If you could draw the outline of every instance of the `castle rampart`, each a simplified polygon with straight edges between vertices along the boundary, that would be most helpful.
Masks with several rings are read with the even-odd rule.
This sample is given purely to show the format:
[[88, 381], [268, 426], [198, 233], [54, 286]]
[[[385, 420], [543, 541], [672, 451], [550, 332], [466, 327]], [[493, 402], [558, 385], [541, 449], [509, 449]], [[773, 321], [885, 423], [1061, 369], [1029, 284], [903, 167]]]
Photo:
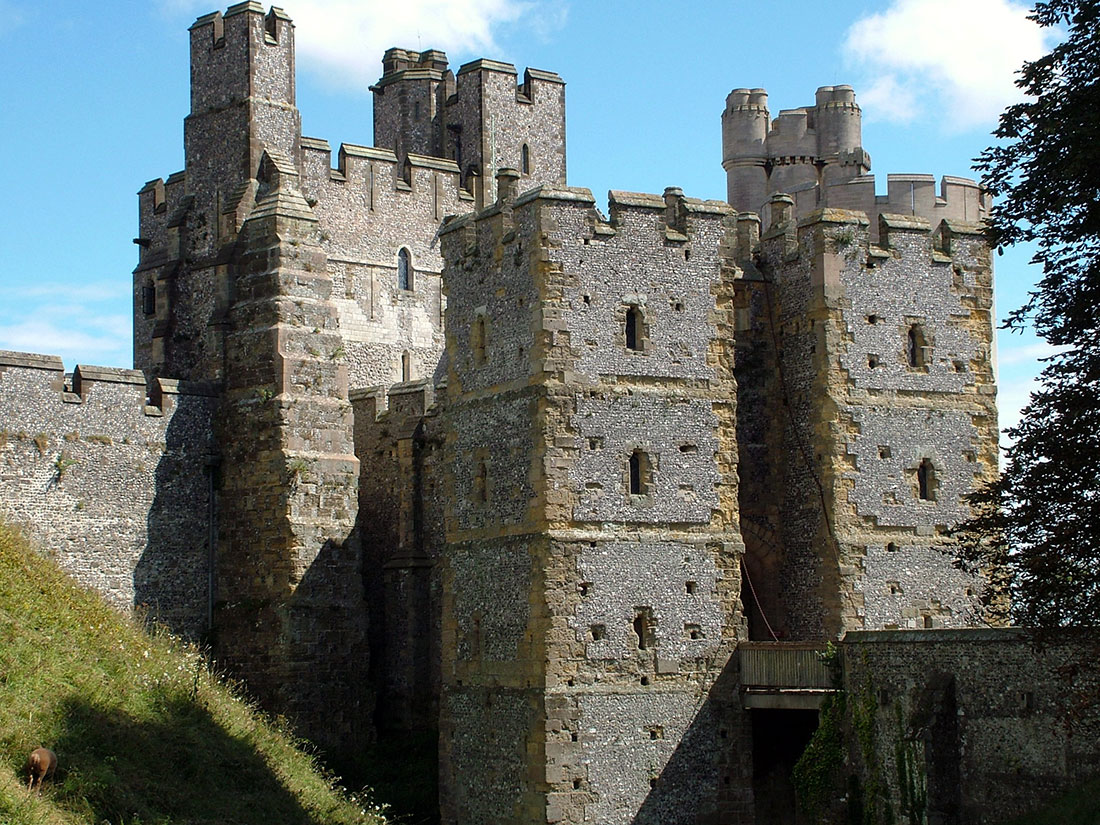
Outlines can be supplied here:
[[[847, 691], [869, 711], [866, 727], [873, 731], [873, 755], [859, 771], [861, 782], [880, 781], [884, 800], [901, 816], [910, 816], [916, 801], [926, 810], [928, 821], [989, 822], [1009, 821], [1042, 802], [1092, 779], [1100, 769], [1100, 724], [1094, 700], [1100, 688], [1099, 659], [1094, 629], [1081, 627], [1049, 631], [1015, 628], [847, 633], [839, 647]], [[920, 776], [921, 799], [915, 801], [895, 770], [883, 770], [872, 780], [868, 764], [892, 765], [908, 760], [910, 776]]]
[[82, 584], [99, 590], [117, 607], [141, 606], [149, 616], [195, 638], [209, 629], [213, 446], [209, 438], [215, 399], [174, 381], [156, 380], [149, 398], [143, 374], [137, 371], [80, 365], [68, 376], [59, 357], [0, 351], [0, 517], [22, 527]]

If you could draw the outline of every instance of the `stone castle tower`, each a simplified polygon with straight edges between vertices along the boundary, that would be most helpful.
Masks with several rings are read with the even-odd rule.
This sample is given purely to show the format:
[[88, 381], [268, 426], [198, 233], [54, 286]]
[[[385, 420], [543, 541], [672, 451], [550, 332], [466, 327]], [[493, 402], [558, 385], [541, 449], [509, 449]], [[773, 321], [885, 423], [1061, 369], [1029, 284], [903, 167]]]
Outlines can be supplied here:
[[[736, 653], [748, 643], [822, 642], [854, 629], [959, 627], [977, 623], [981, 582], [963, 577], [939, 550], [945, 529], [967, 514], [963, 496], [996, 468], [989, 253], [976, 226], [988, 204], [972, 181], [890, 175], [887, 196], [877, 196], [850, 87], [820, 88], [815, 106], [769, 116], [764, 91], [732, 91], [722, 118], [730, 203], [696, 200], [671, 187], [660, 196], [612, 191], [606, 219], [588, 190], [565, 186], [564, 83], [556, 74], [480, 59], [451, 72], [441, 51], [387, 50], [374, 92], [374, 147], [302, 137], [294, 89], [294, 26], [286, 13], [248, 1], [198, 19], [191, 28], [192, 101], [185, 123], [186, 169], [141, 188], [133, 371], [78, 366], [72, 375], [48, 357], [0, 352], [0, 411], [6, 430], [43, 436], [4, 440], [3, 515], [29, 524], [69, 569], [122, 604], [140, 603], [185, 634], [211, 636], [216, 654], [268, 707], [293, 717], [306, 735], [334, 752], [410, 731], [438, 732], [443, 822], [752, 822], [771, 793], [752, 751], [787, 725], [770, 699], [752, 698]], [[63, 479], [52, 469], [63, 454], [74, 463]], [[64, 527], [44, 514], [72, 513]]]

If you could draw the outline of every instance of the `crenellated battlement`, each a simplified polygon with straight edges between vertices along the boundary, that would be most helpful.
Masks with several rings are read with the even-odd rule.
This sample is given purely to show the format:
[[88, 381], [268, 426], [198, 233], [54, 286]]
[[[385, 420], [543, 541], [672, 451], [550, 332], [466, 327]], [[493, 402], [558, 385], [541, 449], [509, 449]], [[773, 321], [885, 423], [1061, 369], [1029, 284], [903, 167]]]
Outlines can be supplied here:
[[[947, 175], [940, 179], [938, 191], [936, 179], [931, 175], [893, 174], [887, 176], [887, 195], [876, 195], [876, 176], [865, 175], [835, 184], [807, 184], [785, 192], [792, 199], [795, 215], [801, 220], [822, 209], [861, 212], [867, 216], [873, 239], [878, 239], [882, 215], [908, 216], [921, 219], [934, 228], [945, 220], [955, 224], [980, 224], [988, 215], [991, 204], [988, 194], [976, 181]], [[772, 223], [770, 214], [773, 207], [770, 201], [762, 210], [766, 226]]]
[[251, 97], [272, 99], [294, 106], [293, 56], [294, 52], [293, 23], [283, 9], [273, 6], [266, 14], [261, 3], [250, 1], [232, 5], [223, 13], [219, 11], [199, 17], [190, 28], [192, 78], [191, 91], [191, 116], [213, 112]]
[[[181, 396], [210, 398], [215, 395], [210, 389], [194, 383], [156, 377], [147, 385], [146, 378], [140, 370], [77, 364], [71, 373], [66, 373], [62, 359], [58, 356], [0, 350], [0, 385], [18, 380], [22, 392], [43, 400], [53, 398], [60, 405], [112, 406], [119, 415], [128, 415], [127, 410], [149, 417], [160, 417], [172, 412]], [[70, 407], [72, 416], [80, 416], [80, 411]]]

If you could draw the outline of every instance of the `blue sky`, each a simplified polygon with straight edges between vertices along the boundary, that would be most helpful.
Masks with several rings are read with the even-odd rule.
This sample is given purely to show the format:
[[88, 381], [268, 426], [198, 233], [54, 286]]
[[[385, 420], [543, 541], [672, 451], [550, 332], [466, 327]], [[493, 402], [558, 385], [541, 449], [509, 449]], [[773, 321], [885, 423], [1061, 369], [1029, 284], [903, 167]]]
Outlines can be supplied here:
[[[656, 192], [674, 184], [693, 197], [724, 198], [719, 116], [731, 88], [765, 86], [772, 111], [812, 104], [817, 86], [851, 83], [864, 112], [863, 140], [884, 193], [887, 172], [973, 176], [969, 162], [990, 142], [998, 111], [1014, 99], [1013, 74], [1023, 60], [1035, 58], [1051, 44], [1025, 17], [1026, 6], [1009, 0], [851, 0], [842, 4], [789, 0], [707, 2], [496, 0], [287, 0], [282, 5], [297, 24], [298, 100], [305, 134], [338, 143], [372, 143], [370, 83], [381, 74], [381, 51], [389, 45], [445, 49], [453, 67], [481, 55], [560, 73], [567, 82], [568, 183], [591, 188], [600, 200], [609, 188]], [[75, 363], [130, 365], [130, 273], [136, 262], [137, 191], [144, 182], [182, 169], [182, 123], [188, 109], [187, 29], [197, 16], [220, 6], [192, 0], [148, 0], [144, 3], [0, 0], [0, 256], [0, 348], [60, 354], [70, 369]], [[1001, 425], [1014, 422], [1046, 348], [1034, 336], [999, 334]], [[1010, 250], [997, 260], [997, 309], [1001, 316], [1020, 304], [1036, 278], [1025, 250]]]

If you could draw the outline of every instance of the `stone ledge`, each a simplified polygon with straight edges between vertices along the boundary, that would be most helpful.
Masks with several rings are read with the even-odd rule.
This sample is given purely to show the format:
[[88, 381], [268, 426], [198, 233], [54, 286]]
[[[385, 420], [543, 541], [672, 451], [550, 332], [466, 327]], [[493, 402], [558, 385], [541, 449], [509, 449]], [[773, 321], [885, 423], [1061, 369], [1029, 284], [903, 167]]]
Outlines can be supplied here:
[[17, 367], [64, 372], [63, 362], [60, 356], [0, 350], [0, 367]]

